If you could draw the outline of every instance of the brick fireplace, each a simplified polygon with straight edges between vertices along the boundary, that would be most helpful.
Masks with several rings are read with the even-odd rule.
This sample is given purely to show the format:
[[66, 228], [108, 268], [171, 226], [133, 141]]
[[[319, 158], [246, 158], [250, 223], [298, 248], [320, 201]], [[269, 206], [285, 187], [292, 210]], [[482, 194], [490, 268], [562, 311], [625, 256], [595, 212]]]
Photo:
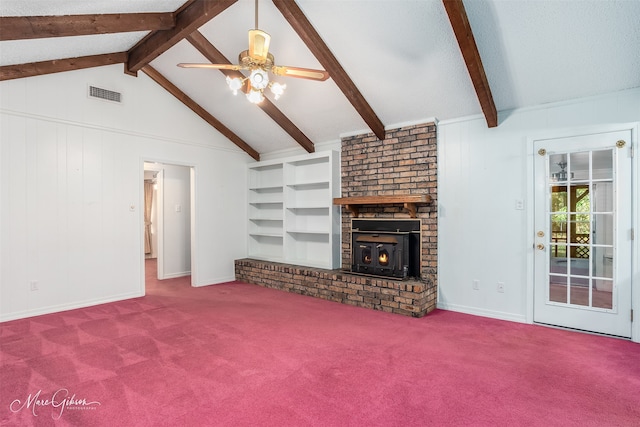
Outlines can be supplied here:
[[437, 291], [437, 166], [436, 127], [434, 122], [388, 130], [386, 140], [380, 140], [372, 133], [342, 138], [341, 166], [342, 198], [369, 196], [416, 195], [430, 195], [430, 203], [417, 203], [409, 213], [402, 203], [360, 205], [357, 211], [360, 220], [405, 220], [412, 216], [420, 223], [420, 247], [418, 264], [419, 278], [411, 277], [401, 280], [394, 278], [366, 277], [350, 273], [352, 266], [352, 240], [351, 226], [353, 215], [351, 210], [342, 207], [342, 270], [327, 270], [248, 259], [236, 260], [236, 278], [241, 281], [369, 308], [417, 317], [421, 317], [435, 308]]
[[[421, 277], [429, 283], [437, 284], [437, 165], [436, 129], [434, 123], [410, 126], [387, 131], [387, 138], [382, 142], [372, 134], [353, 136], [342, 140], [342, 197], [354, 197], [372, 195], [417, 194], [429, 194], [433, 200], [430, 204], [417, 204], [416, 217], [422, 221], [422, 242]], [[408, 218], [408, 214], [400, 203], [395, 205], [373, 205], [359, 207], [359, 218]], [[351, 258], [351, 245], [350, 238], [351, 216], [349, 210], [343, 209], [342, 222], [342, 269], [349, 269]]]

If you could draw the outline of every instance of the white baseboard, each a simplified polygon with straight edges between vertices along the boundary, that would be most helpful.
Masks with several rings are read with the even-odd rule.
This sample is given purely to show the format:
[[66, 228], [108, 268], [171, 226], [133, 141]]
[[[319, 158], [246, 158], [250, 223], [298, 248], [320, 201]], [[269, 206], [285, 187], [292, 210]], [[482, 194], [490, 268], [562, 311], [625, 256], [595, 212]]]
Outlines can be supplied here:
[[170, 279], [187, 276], [191, 275], [191, 271], [186, 271], [184, 272], [179, 272], [168, 274], [164, 274], [164, 277], [161, 279], [160, 280]]
[[438, 302], [436, 307], [440, 309], [458, 312], [468, 314], [491, 318], [500, 320], [511, 321], [521, 323], [527, 323], [525, 314], [519, 314], [488, 310], [465, 306]]
[[142, 297], [144, 294], [137, 292], [117, 295], [108, 298], [84, 301], [45, 307], [0, 315], [0, 322], [3, 322], [31, 317], [55, 313], [82, 308], [84, 308], [134, 298]]

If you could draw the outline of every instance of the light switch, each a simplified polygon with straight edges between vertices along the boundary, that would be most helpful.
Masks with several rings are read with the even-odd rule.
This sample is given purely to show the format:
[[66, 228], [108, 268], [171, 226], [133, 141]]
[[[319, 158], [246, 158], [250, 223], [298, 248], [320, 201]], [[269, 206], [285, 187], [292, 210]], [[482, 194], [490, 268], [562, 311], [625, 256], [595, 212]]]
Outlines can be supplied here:
[[175, 212], [181, 212], [181, 206], [180, 204], [176, 204], [175, 207]]
[[524, 200], [521, 199], [517, 199], [515, 202], [515, 209], [518, 210], [524, 210]]

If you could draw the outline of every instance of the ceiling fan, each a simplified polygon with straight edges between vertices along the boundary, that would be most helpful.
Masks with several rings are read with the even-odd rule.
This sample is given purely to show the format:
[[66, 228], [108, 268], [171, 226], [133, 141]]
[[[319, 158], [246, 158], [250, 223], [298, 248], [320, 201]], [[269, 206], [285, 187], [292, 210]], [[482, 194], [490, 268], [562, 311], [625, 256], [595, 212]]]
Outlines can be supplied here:
[[286, 66], [276, 66], [274, 56], [269, 51], [271, 36], [258, 28], [258, 0], [255, 0], [255, 28], [248, 31], [249, 49], [239, 53], [239, 64], [178, 63], [178, 67], [189, 68], [208, 68], [224, 70], [246, 70], [250, 72], [249, 76], [242, 78], [238, 77], [232, 78], [227, 76], [226, 82], [235, 95], [246, 83], [247, 85], [246, 95], [250, 102], [257, 104], [264, 100], [263, 90], [268, 87], [274, 95], [276, 100], [283, 94], [286, 85], [270, 80], [269, 73], [275, 75], [321, 81], [328, 79], [329, 73], [323, 70]]

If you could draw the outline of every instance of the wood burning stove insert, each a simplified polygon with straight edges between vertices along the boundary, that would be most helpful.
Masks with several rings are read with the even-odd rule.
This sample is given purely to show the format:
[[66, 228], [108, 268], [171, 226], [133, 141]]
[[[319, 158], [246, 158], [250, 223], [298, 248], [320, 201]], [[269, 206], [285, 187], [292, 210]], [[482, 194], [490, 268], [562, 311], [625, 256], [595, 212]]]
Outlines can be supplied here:
[[361, 220], [353, 219], [352, 224], [352, 262], [351, 271], [355, 273], [376, 276], [391, 277], [401, 279], [420, 276], [420, 220]]

